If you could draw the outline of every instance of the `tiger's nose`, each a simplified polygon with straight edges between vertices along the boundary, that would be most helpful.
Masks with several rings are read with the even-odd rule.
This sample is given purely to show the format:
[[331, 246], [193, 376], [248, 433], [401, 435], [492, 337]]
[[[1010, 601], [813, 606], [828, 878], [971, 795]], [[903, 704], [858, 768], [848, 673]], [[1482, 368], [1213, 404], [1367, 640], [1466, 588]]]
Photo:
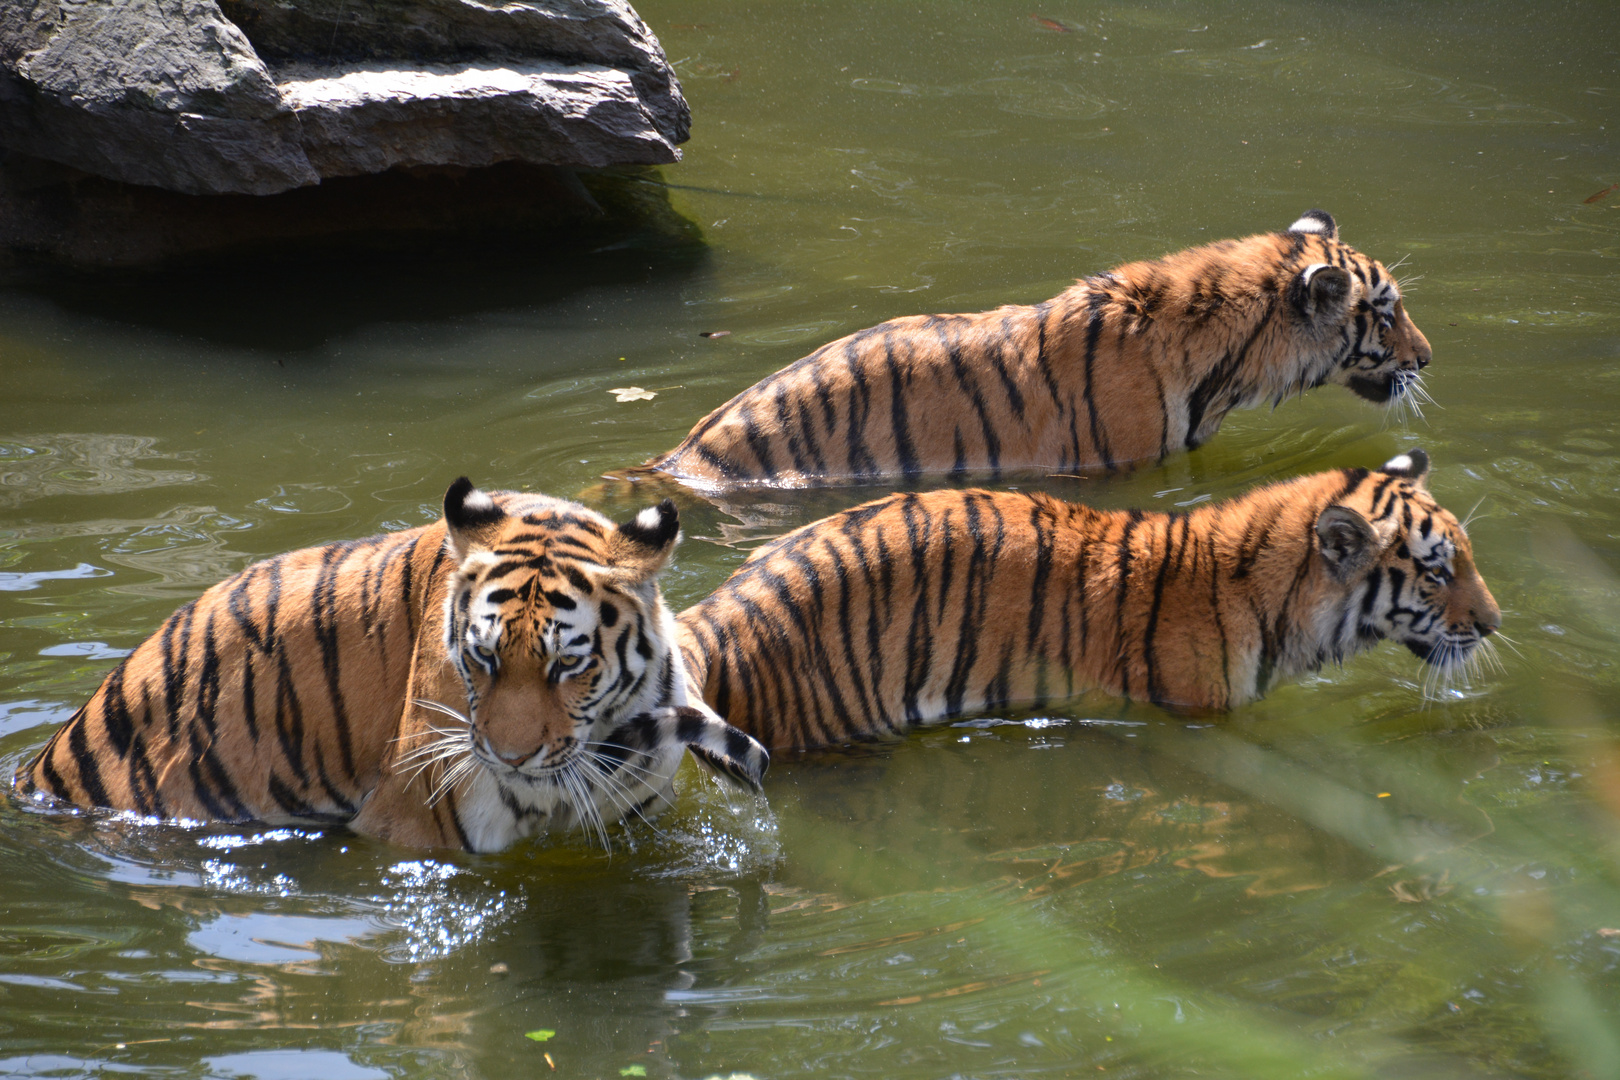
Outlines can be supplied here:
[[513, 755], [509, 755], [498, 750], [487, 736], [483, 736], [483, 745], [486, 751], [492, 756], [504, 763], [514, 768], [518, 768], [540, 752], [540, 748]]

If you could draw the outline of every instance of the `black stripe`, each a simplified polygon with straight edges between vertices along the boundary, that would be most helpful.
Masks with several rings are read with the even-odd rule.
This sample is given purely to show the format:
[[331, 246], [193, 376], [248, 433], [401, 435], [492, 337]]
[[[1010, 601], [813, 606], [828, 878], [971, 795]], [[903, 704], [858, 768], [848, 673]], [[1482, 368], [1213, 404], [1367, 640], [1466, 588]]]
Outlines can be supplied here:
[[[179, 741], [179, 718], [185, 692], [186, 672], [190, 646], [190, 630], [196, 604], [195, 599], [181, 608], [165, 622], [160, 639], [162, 675], [168, 734], [172, 740]], [[176, 644], [177, 629], [179, 640]]]
[[101, 691], [101, 706], [100, 717], [107, 737], [120, 758], [128, 755], [134, 736], [134, 723], [124, 693], [124, 682], [129, 657], [122, 660], [108, 677]]
[[98, 762], [88, 743], [85, 724], [82, 719], [73, 725], [68, 737], [68, 746], [78, 772], [79, 781], [90, 803], [96, 806], [111, 806], [107, 792], [102, 782]]
[[755, 419], [753, 407], [745, 402], [738, 406], [737, 415], [746, 444], [754, 454], [757, 462], [757, 471], [753, 474], [757, 478], [772, 479], [778, 474], [772, 455], [770, 440], [764, 435]]
[[775, 403], [776, 409], [775, 420], [778, 430], [787, 441], [787, 448], [792, 459], [793, 471], [801, 476], [811, 475], [812, 471], [803, 451], [794, 422], [792, 403], [787, 391], [786, 383], [778, 383], [775, 388]]
[[707, 722], [705, 717], [695, 709], [683, 709], [679, 711], [675, 732], [675, 741], [684, 744], [699, 743], [707, 728]]
[[[961, 352], [959, 335], [954, 332], [950, 323], [937, 317], [929, 317], [929, 326], [935, 330], [941, 346], [945, 349], [954, 375], [961, 391], [968, 399], [978, 419], [985, 448], [986, 464], [992, 471], [1000, 472], [1000, 445], [993, 421], [989, 414], [982, 391], [974, 380]], [[960, 444], [958, 450], [958, 465], [966, 466]]]
[[921, 470], [917, 460], [916, 450], [911, 438], [907, 413], [905, 380], [895, 358], [892, 339], [889, 335], [884, 335], [885, 361], [890, 376], [891, 418], [899, 469], [906, 478], [913, 479], [920, 475]]
[[1084, 397], [1088, 411], [1092, 444], [1101, 463], [1111, 471], [1116, 467], [1105, 439], [1097, 407], [1094, 391], [1094, 367], [1097, 345], [1104, 318], [1103, 308], [1109, 298], [1107, 293], [1098, 287], [1092, 286], [1088, 296], [1088, 321], [1086, 331], [1084, 358]]
[[1129, 592], [1132, 556], [1130, 542], [1132, 535], [1145, 516], [1140, 510], [1130, 510], [1116, 549], [1117, 585], [1115, 624], [1119, 637], [1117, 668], [1121, 685], [1121, 691], [1126, 697], [1130, 697], [1126, 642], [1127, 633], [1124, 614]]
[[1030, 596], [1030, 612], [1027, 627], [1026, 650], [1033, 654], [1038, 652], [1038, 640], [1043, 623], [1046, 594], [1046, 585], [1052, 569], [1055, 538], [1049, 513], [1043, 505], [1037, 503], [1031, 507], [1030, 524], [1035, 532], [1035, 563]]
[[870, 477], [878, 473], [878, 466], [864, 440], [870, 409], [870, 393], [863, 364], [855, 347], [864, 337], [858, 336], [849, 340], [843, 351], [851, 389], [847, 422], [848, 464], [851, 475], [858, 478]]
[[1036, 359], [1037, 369], [1040, 373], [1055, 407], [1060, 415], [1064, 404], [1061, 399], [1059, 387], [1052, 372], [1050, 360], [1046, 351], [1046, 324], [1053, 305], [1052, 300], [1037, 305], [1032, 309], [1036, 315], [1037, 353]]
[[1236, 353], [1228, 352], [1201, 380], [1188, 399], [1188, 427], [1184, 443], [1190, 450], [1198, 445], [1197, 432], [1210, 406], [1221, 396], [1228, 410], [1241, 396], [1234, 388], [1236, 378], [1249, 351], [1271, 321], [1276, 310], [1276, 297], [1268, 297], [1266, 308], [1250, 335]]
[[341, 619], [337, 609], [339, 581], [343, 564], [359, 545], [351, 543], [326, 545], [322, 552], [321, 567], [311, 595], [313, 628], [321, 654], [322, 664], [332, 709], [332, 721], [337, 734], [340, 753], [345, 777], [353, 777], [355, 773], [351, 728], [341, 684], [342, 657], [340, 651]]
[[1171, 563], [1171, 551], [1174, 546], [1174, 530], [1179, 518], [1183, 531], [1183, 551], [1186, 545], [1187, 516], [1183, 514], [1172, 514], [1165, 525], [1164, 532], [1165, 550], [1160, 553], [1160, 564], [1146, 626], [1143, 635], [1143, 658], [1147, 691], [1151, 701], [1156, 704], [1164, 704], [1164, 699], [1159, 687], [1157, 677], [1156, 637], [1160, 612]]

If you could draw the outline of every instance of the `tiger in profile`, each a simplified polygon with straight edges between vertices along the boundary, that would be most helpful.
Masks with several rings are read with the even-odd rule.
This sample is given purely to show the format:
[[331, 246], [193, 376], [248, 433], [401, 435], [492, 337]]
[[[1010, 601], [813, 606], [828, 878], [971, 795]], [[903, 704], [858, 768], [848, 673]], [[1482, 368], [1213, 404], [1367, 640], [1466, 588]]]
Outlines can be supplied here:
[[664, 473], [699, 491], [751, 486], [792, 487], [935, 474], [998, 474], [1016, 469], [1116, 469], [1199, 446], [1212, 436], [1228, 413], [1334, 382], [1375, 403], [1417, 401], [1432, 348], [1405, 311], [1399, 285], [1384, 266], [1341, 242], [1331, 215], [1311, 209], [1285, 231], [1214, 243], [1088, 277], [1047, 302], [971, 314], [914, 316], [895, 319], [836, 340], [733, 397], [699, 422], [678, 446], [630, 473]]
[[677, 511], [668, 500], [619, 525], [575, 503], [538, 495], [479, 491], [463, 477], [445, 495], [443, 520], [421, 528], [296, 551], [251, 566], [180, 609], [118, 665], [92, 697], [14, 777], [17, 791], [170, 819], [331, 823], [407, 845], [493, 851], [533, 833], [585, 827], [606, 843], [605, 822], [654, 813], [671, 798], [673, 775], [687, 749], [711, 767], [756, 790], [769, 760], [762, 746], [689, 697], [673, 619], [656, 580], [678, 541]]
[[1229, 710], [1262, 696], [1275, 681], [1343, 659], [1391, 637], [1444, 673], [1464, 665], [1500, 625], [1500, 611], [1475, 566], [1465, 528], [1426, 491], [1427, 455], [1415, 449], [1374, 470], [1342, 469], [1284, 481], [1184, 513], [1098, 510], [1039, 494], [956, 490], [894, 494], [800, 528], [757, 550], [714, 594], [679, 615], [681, 646], [694, 686], [721, 716], [772, 748], [804, 748], [889, 736], [932, 721], [1016, 704], [1039, 705], [1093, 688], [1144, 701], [1203, 710]]

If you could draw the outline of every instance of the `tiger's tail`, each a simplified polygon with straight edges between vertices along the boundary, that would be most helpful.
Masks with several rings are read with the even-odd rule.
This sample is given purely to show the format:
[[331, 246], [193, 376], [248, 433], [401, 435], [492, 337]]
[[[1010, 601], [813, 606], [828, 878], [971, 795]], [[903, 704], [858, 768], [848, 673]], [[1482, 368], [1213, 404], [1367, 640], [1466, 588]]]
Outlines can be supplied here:
[[757, 740], [711, 713], [689, 706], [671, 706], [658, 708], [631, 718], [614, 729], [607, 741], [629, 752], [647, 753], [671, 744], [683, 744], [703, 764], [756, 793], [762, 791], [762, 781], [769, 764], [769, 753]]

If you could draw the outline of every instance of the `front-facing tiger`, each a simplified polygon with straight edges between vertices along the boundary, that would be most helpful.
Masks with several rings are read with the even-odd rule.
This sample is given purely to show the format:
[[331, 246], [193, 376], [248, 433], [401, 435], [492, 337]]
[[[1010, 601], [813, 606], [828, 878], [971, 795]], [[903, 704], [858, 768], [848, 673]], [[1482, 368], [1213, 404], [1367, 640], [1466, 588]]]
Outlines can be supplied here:
[[1428, 458], [1416, 449], [1376, 470], [1343, 469], [1276, 483], [1184, 514], [1102, 511], [1037, 494], [951, 490], [893, 495], [807, 525], [757, 550], [713, 595], [679, 615], [681, 646], [695, 686], [719, 714], [771, 747], [807, 747], [889, 735], [939, 719], [1020, 703], [1037, 705], [1091, 688], [1158, 703], [1210, 709], [1232, 708], [1261, 696], [1275, 680], [1341, 660], [1390, 636], [1442, 671], [1463, 663], [1500, 622], [1500, 611], [1475, 567], [1466, 531], [1425, 489]]
[[901, 476], [1118, 467], [1199, 446], [1210, 438], [1231, 410], [1284, 399], [1333, 381], [1382, 404], [1417, 392], [1431, 347], [1405, 312], [1399, 285], [1384, 266], [1340, 241], [1331, 216], [1313, 209], [1284, 231], [1201, 246], [1085, 278], [1050, 301], [971, 314], [913, 316], [895, 319], [835, 341], [740, 393], [698, 423], [679, 446], [642, 466], [708, 491], [747, 485], [803, 486]]
[[495, 851], [526, 835], [655, 813], [670, 799], [672, 778], [685, 751], [755, 788], [768, 762], [762, 747], [688, 697], [683, 664], [657, 578], [678, 541], [677, 510], [667, 501], [620, 525], [576, 504], [539, 495], [479, 492], [463, 477], [445, 494], [445, 519], [426, 527], [289, 553], [249, 567], [182, 608], [113, 671], [94, 695], [15, 776], [18, 791], [167, 818], [345, 823], [355, 831], [413, 845]]

